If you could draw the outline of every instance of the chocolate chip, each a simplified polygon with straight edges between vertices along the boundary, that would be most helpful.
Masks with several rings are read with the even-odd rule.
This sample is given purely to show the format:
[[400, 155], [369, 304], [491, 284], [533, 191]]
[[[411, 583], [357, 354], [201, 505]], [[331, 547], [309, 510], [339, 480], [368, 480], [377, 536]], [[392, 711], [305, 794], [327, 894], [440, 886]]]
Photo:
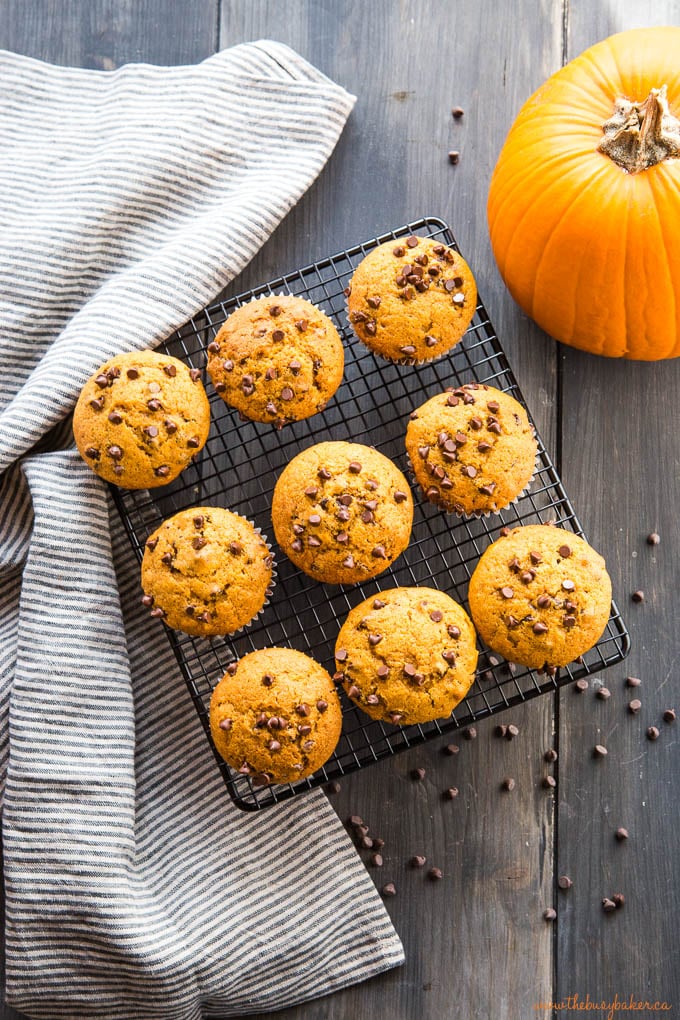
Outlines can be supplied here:
[[405, 345], [399, 348], [400, 352], [406, 356], [409, 357], [413, 356], [416, 352], [416, 347], [413, 345]]
[[508, 564], [509, 569], [514, 573], [519, 573], [521, 565], [517, 557], [514, 557]]
[[578, 679], [575, 684], [575, 690], [579, 693], [583, 693], [588, 689], [589, 685], [588, 680], [584, 678]]
[[448, 154], [448, 158], [450, 163], [454, 165], [458, 164], [460, 156], [460, 153], [456, 150], [451, 150]]
[[100, 451], [97, 447], [90, 446], [85, 449], [85, 454], [88, 458], [96, 460], [100, 459]]
[[634, 677], [626, 677], [626, 687], [637, 687], [641, 685], [641, 681], [640, 678]]
[[355, 828], [359, 827], [364, 825], [363, 819], [357, 815], [352, 815], [348, 820], [349, 825]]
[[415, 855], [410, 858], [409, 863], [410, 868], [422, 868], [426, 864], [427, 860], [426, 856], [419, 855]]
[[642, 590], [638, 590], [633, 592], [631, 596], [633, 602], [640, 603], [644, 601], [644, 593]]
[[159, 607], [155, 607], [157, 608], [152, 609], [149, 615], [154, 618], [158, 618], [161, 619], [165, 618], [166, 614], [164, 610]]
[[170, 467], [167, 465], [162, 465], [154, 468], [154, 474], [159, 477], [168, 477], [170, 473]]
[[568, 579], [562, 581], [561, 587], [566, 591], [573, 591], [575, 587], [575, 581]]
[[272, 341], [279, 342], [283, 340], [286, 334], [281, 330], [277, 329], [272, 332]]
[[374, 515], [371, 511], [367, 510], [361, 514], [361, 518], [362, 522], [368, 524], [374, 522]]
[[628, 704], [628, 709], [631, 714], [638, 714], [642, 706], [641, 700], [637, 699], [632, 699]]
[[615, 833], [615, 838], [620, 842], [625, 840], [629, 838], [629, 834], [627, 829], [623, 827], [618, 827]]
[[495, 736], [502, 738], [506, 736], [507, 732], [507, 728], [508, 728], [506, 724], [500, 724], [495, 727], [494, 732]]
[[94, 381], [98, 387], [103, 388], [109, 386], [110, 382], [109, 377], [104, 374], [100, 374], [96, 376]]
[[153, 398], [147, 402], [147, 407], [150, 411], [154, 412], [160, 410], [162, 405], [157, 399]]
[[424, 336], [425, 343], [427, 347], [433, 347], [439, 342], [437, 338], [429, 334]]
[[451, 666], [455, 665], [456, 659], [456, 654], [454, 650], [449, 649], [442, 652], [442, 657]]
[[547, 633], [549, 628], [546, 624], [541, 621], [537, 621], [533, 626], [533, 632], [537, 635], [541, 635]]
[[462, 117], [464, 113], [463, 107], [457, 106], [453, 107], [451, 111], [453, 118], [458, 119]]
[[447, 631], [448, 635], [454, 639], [454, 640], [459, 638], [461, 633], [459, 628], [454, 625], [447, 625]]
[[501, 589], [501, 595], [506, 599], [512, 599], [514, 595], [514, 590], [510, 587], [506, 586]]
[[426, 773], [426, 769], [422, 767], [418, 767], [413, 769], [410, 774], [412, 779], [416, 781], [421, 781], [425, 779]]
[[309, 524], [313, 525], [317, 525], [321, 523], [321, 516], [318, 514], [310, 514], [308, 520]]
[[[325, 480], [330, 480], [332, 476], [330, 471], [327, 468], [323, 467], [318, 470], [317, 474], [320, 479]], [[310, 494], [308, 490], [305, 490], [307, 494]], [[315, 495], [318, 490], [315, 490], [314, 493]]]
[[516, 783], [514, 778], [510, 777], [506, 777], [503, 781], [501, 785], [502, 789], [506, 791], [511, 791], [515, 789]]
[[192, 545], [195, 550], [199, 550], [207, 544], [207, 540], [202, 536], [197, 536], [192, 539]]
[[613, 895], [612, 899], [617, 909], [622, 908], [625, 904], [625, 897], [623, 893], [618, 893]]
[[146, 544], [146, 548], [147, 548], [152, 552], [154, 551], [159, 541], [158, 537], [152, 537], [147, 540]]
[[191, 437], [187, 440], [187, 447], [189, 448], [196, 449], [200, 447], [200, 441], [199, 437], [195, 436]]
[[355, 561], [352, 555], [350, 554], [343, 560], [342, 565], [349, 569], [353, 569], [355, 566]]
[[153, 425], [144, 427], [143, 431], [148, 437], [152, 438], [156, 438], [158, 435], [158, 428]]
[[177, 431], [178, 427], [172, 420], [165, 420], [163, 424], [168, 434], [171, 435]]
[[231, 730], [232, 726], [232, 719], [228, 718], [223, 718], [219, 724], [219, 728], [227, 732]]
[[611, 899], [606, 897], [602, 899], [602, 908], [604, 912], [613, 912], [616, 908], [616, 903]]
[[562, 558], [569, 558], [571, 554], [571, 548], [566, 544], [560, 546], [558, 550], [559, 554]]
[[676, 711], [670, 707], [663, 712], [663, 720], [668, 723], [676, 722]]
[[407, 494], [400, 490], [396, 490], [393, 497], [395, 502], [399, 504], [407, 500], [408, 498]]
[[656, 546], [660, 544], [660, 535], [657, 533], [650, 533], [647, 537], [646, 541], [648, 545], [652, 546]]
[[437, 867], [433, 867], [428, 870], [427, 875], [428, 879], [432, 881], [438, 881], [443, 878], [443, 874], [441, 870]]
[[126, 373], [128, 378], [133, 380], [139, 378], [139, 371], [135, 368], [128, 368]]
[[168, 551], [161, 556], [161, 562], [167, 565], [172, 564], [173, 560], [173, 554]]
[[559, 888], [566, 891], [572, 888], [573, 882], [570, 877], [566, 875], [563, 875], [558, 878], [558, 884]]
[[507, 729], [506, 738], [511, 740], [512, 739], [519, 735], [519, 728], [514, 724], [508, 724]]
[[600, 687], [596, 692], [596, 697], [602, 700], [606, 700], [610, 698], [611, 692], [605, 687]]
[[383, 635], [379, 634], [371, 633], [373, 634], [369, 634], [369, 644], [373, 647], [380, 643], [383, 639]]
[[537, 604], [538, 608], [544, 609], [550, 607], [552, 604], [552, 598], [546, 593], [542, 593], [537, 599]]
[[384, 898], [388, 898], [396, 896], [396, 888], [394, 884], [390, 882], [384, 885], [381, 889], [381, 894]]
[[445, 790], [443, 794], [444, 799], [451, 800], [457, 798], [459, 794], [459, 790], [455, 787], [452, 787]]
[[199, 369], [194, 368], [190, 370], [190, 376], [191, 380], [195, 383], [200, 380], [201, 373]]
[[542, 786], [547, 789], [552, 789], [556, 788], [557, 784], [556, 779], [552, 776], [545, 776], [542, 781]]
[[308, 545], [313, 548], [319, 548], [322, 544], [321, 540], [315, 536], [310, 536], [308, 539]]
[[490, 483], [479, 487], [479, 491], [483, 494], [488, 496], [492, 496], [494, 492], [496, 487], [496, 483]]
[[476, 477], [477, 473], [476, 468], [472, 465], [463, 466], [462, 473], [471, 479]]
[[142, 605], [149, 608], [153, 605], [154, 601], [154, 595], [144, 594], [141, 600]]
[[333, 780], [326, 785], [325, 789], [327, 793], [331, 794], [335, 794], [341, 791], [341, 784], [337, 780]]
[[375, 558], [383, 559], [387, 559], [387, 555], [384, 546], [380, 545], [376, 545], [373, 549], [371, 555]]
[[660, 734], [660, 732], [658, 728], [654, 726], [647, 727], [646, 734], [647, 738], [651, 741], [657, 740]]
[[163, 365], [163, 370], [168, 377], [173, 378], [177, 376], [177, 370], [175, 365], [171, 363]]
[[535, 576], [535, 571], [531, 570], [528, 570], [521, 573], [520, 576], [521, 581], [526, 584], [530, 583], [534, 580]]
[[546, 762], [553, 763], [558, 760], [558, 755], [557, 751], [551, 748], [545, 751], [543, 757]]
[[597, 758], [602, 758], [607, 756], [608, 752], [606, 748], [602, 745], [597, 744], [593, 749], [593, 756]]
[[477, 736], [477, 732], [475, 726], [469, 726], [462, 731], [463, 737], [467, 740], [474, 740]]
[[233, 371], [234, 366], [234, 362], [230, 359], [223, 360], [223, 369], [227, 372]]
[[335, 657], [337, 661], [341, 662], [345, 662], [348, 657], [348, 652], [344, 649], [338, 649], [335, 653]]

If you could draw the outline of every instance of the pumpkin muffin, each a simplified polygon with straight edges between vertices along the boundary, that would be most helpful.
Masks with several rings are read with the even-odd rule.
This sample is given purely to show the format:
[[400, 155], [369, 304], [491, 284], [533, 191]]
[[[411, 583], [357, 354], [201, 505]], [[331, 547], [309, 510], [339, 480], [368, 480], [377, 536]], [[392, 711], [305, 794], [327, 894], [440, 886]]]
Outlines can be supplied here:
[[595, 645], [604, 630], [610, 615], [612, 589], [603, 558], [580, 537], [553, 526], [531, 525], [516, 528], [487, 548], [478, 563], [470, 581], [469, 592], [470, 611], [479, 634], [489, 647], [509, 660], [534, 668], [549, 668], [565, 666]]
[[228, 510], [218, 507], [198, 507], [182, 511], [165, 521], [147, 540], [141, 570], [144, 605], [150, 608], [152, 616], [163, 620], [168, 626], [196, 636], [206, 636], [231, 634], [248, 624], [262, 609], [270, 592], [273, 578], [273, 557], [265, 540], [247, 520]]
[[349, 321], [356, 334], [373, 352], [393, 361], [410, 364], [439, 357], [458, 343], [470, 324], [477, 304], [476, 284], [470, 268], [460, 254], [438, 241], [414, 235], [397, 241], [390, 241], [372, 250], [356, 268], [348, 288]]
[[423, 587], [399, 587], [370, 597], [351, 610], [338, 635], [335, 652], [337, 669], [342, 676], [344, 688], [352, 701], [373, 718], [401, 725], [408, 725], [448, 717], [472, 686], [477, 662], [476, 635], [471, 621], [461, 606], [440, 590]]
[[315, 444], [298, 454], [287, 466], [277, 480], [273, 494], [272, 519], [277, 542], [297, 567], [316, 580], [336, 584], [356, 584], [380, 574], [406, 549], [410, 539], [413, 517], [413, 501], [406, 478], [391, 461], [373, 448], [358, 444], [338, 441]]
[[208, 371], [216, 391], [229, 406], [235, 408], [247, 419], [282, 426], [289, 422], [307, 418], [324, 409], [342, 381], [344, 366], [344, 353], [341, 339], [331, 320], [314, 305], [299, 297], [281, 295], [258, 298], [236, 309], [229, 317], [208, 347]]
[[498, 511], [516, 499], [525, 488], [534, 474], [537, 445], [534, 432], [523, 407], [511, 396], [489, 386], [473, 383], [436, 395], [413, 412], [406, 432], [406, 447], [416, 479], [427, 499], [452, 513], [478, 515]]
[[215, 747], [224, 760], [239, 773], [250, 776], [255, 785], [294, 782], [310, 775], [322, 766], [333, 753], [341, 733], [342, 715], [339, 697], [328, 672], [313, 659], [296, 650], [284, 648], [270, 648], [249, 653], [232, 665], [214, 690], [210, 705], [210, 729]]
[[85, 461], [101, 478], [127, 489], [153, 488], [166, 484], [175, 479], [207, 442], [210, 424], [209, 403], [197, 370], [191, 370], [178, 359], [151, 351], [141, 351], [116, 356], [101, 366], [83, 387], [74, 411], [73, 430], [78, 450]]

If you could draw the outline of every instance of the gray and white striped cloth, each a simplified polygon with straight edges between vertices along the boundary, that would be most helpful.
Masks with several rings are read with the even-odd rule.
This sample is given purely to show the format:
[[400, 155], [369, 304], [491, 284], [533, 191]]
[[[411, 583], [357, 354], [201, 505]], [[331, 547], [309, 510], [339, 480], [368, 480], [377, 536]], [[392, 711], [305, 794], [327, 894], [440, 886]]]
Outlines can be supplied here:
[[355, 100], [289, 49], [268, 41], [233, 47], [195, 66], [174, 68], [128, 65], [110, 73], [61, 68], [0, 52], [0, 494], [0, 778], [4, 792], [3, 817], [8, 1001], [32, 1017], [189, 1020], [266, 1011], [320, 995], [402, 963], [402, 947], [369, 878], [322, 793], [251, 816], [242, 814], [228, 800], [166, 639], [138, 608], [137, 567], [103, 485], [58, 435], [84, 381], [100, 363], [117, 352], [155, 346], [207, 302], [243, 267], [323, 167]]

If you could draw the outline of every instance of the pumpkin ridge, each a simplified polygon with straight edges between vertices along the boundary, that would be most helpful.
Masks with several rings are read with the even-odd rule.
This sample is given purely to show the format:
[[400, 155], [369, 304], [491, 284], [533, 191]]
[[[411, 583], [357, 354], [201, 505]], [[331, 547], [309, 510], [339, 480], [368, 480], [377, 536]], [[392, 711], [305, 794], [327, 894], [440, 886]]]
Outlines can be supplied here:
[[[667, 241], [664, 229], [664, 220], [660, 215], [657, 202], [655, 199], [653, 183], [649, 180], [648, 184], [653, 195], [653, 199], [651, 203], [654, 209], [658, 224], [659, 232], [667, 265], [670, 267], [671, 263]], [[675, 324], [675, 336], [677, 339], [677, 300], [674, 287], [671, 284], [669, 288], [673, 304], [673, 321]], [[647, 343], [646, 352], [653, 351], [654, 345], [654, 340], [652, 340], [652, 349]], [[668, 174], [668, 179], [672, 179]]]

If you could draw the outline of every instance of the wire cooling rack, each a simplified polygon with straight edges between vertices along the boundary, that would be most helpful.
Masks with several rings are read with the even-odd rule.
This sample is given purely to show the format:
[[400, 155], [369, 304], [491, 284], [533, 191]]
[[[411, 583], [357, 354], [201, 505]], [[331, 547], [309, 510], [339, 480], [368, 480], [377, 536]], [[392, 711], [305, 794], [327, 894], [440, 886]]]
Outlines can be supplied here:
[[552, 676], [504, 662], [482, 647], [476, 680], [467, 696], [448, 719], [403, 728], [372, 720], [340, 693], [343, 706], [343, 732], [337, 749], [322, 770], [294, 784], [254, 787], [249, 777], [233, 772], [215, 751], [210, 737], [208, 715], [211, 692], [231, 662], [252, 650], [275, 645], [290, 646], [313, 656], [333, 674], [335, 637], [349, 610], [372, 593], [399, 585], [423, 585], [441, 588], [466, 606], [468, 581], [483, 550], [498, 537], [501, 527], [550, 521], [583, 536], [583, 531], [540, 436], [538, 468], [529, 492], [499, 515], [466, 521], [446, 514], [417, 496], [412, 539], [407, 551], [379, 577], [353, 587], [322, 585], [296, 569], [275, 544], [270, 514], [272, 491], [280, 470], [302, 449], [322, 440], [349, 440], [374, 445], [410, 476], [403, 442], [410, 411], [444, 388], [474, 381], [491, 384], [525, 402], [481, 301], [465, 337], [446, 357], [422, 366], [396, 365], [375, 357], [353, 334], [347, 323], [344, 290], [358, 262], [377, 244], [418, 232], [458, 248], [446, 223], [432, 217], [416, 221], [284, 276], [238, 297], [212, 304], [185, 325], [163, 346], [165, 351], [204, 371], [207, 347], [230, 312], [255, 296], [286, 293], [304, 296], [332, 317], [345, 343], [346, 366], [344, 382], [324, 412], [278, 431], [271, 426], [243, 421], [207, 386], [213, 416], [208, 443], [197, 459], [173, 484], [149, 492], [114, 489], [114, 497], [140, 562], [147, 537], [164, 518], [187, 507], [204, 504], [227, 506], [253, 521], [267, 535], [276, 555], [278, 579], [270, 604], [252, 625], [233, 637], [208, 640], [166, 630], [230, 795], [241, 809], [259, 810], [448, 732], [453, 731], [623, 660], [629, 649], [629, 636], [615, 604], [603, 637], [584, 657]]

